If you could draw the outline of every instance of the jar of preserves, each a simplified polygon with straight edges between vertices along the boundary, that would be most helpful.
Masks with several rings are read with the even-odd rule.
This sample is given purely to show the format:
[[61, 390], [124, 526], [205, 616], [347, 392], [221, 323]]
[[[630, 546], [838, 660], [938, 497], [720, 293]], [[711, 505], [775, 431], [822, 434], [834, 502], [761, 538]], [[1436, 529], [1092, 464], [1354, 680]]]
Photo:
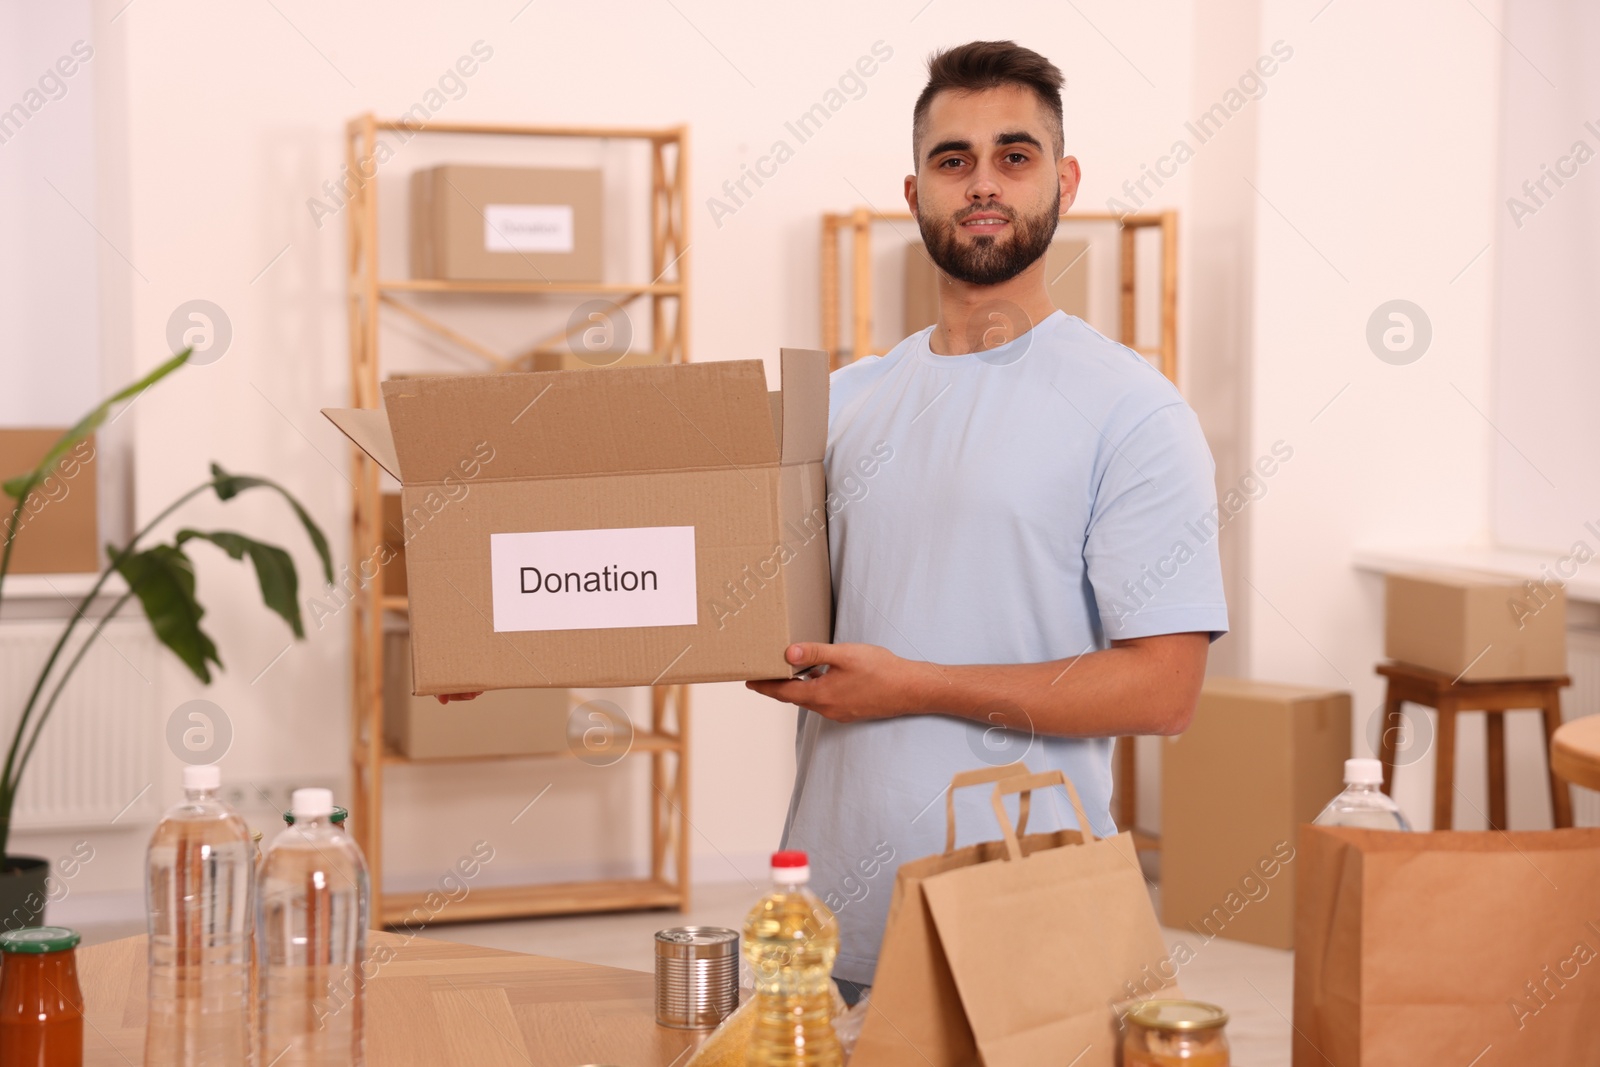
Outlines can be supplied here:
[[75, 949], [80, 939], [78, 932], [61, 927], [39, 927], [0, 932], [0, 1063], [46, 1067], [81, 1067], [83, 1055], [84, 1004], [75, 962]]
[[1127, 1026], [1123, 1044], [1123, 1067], [1229, 1067], [1230, 1057], [1225, 1032], [1228, 1014], [1217, 1006], [1191, 1000], [1151, 1000], [1135, 1004], [1126, 1015]]

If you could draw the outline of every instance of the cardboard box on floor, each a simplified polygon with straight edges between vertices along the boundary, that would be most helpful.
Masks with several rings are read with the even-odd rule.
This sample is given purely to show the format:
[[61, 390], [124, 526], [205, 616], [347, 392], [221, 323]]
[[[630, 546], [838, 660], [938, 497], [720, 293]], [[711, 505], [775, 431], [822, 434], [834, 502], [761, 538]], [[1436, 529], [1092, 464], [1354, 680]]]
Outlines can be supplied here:
[[[14, 574], [56, 574], [97, 572], [102, 568], [99, 547], [95, 440], [92, 435], [69, 449], [56, 463], [51, 473], [35, 488], [22, 517], [13, 544], [10, 572]], [[0, 481], [23, 475], [34, 469], [65, 432], [66, 428], [0, 428]], [[4, 542], [15, 501], [4, 497], [4, 521], [0, 523], [0, 546]]]
[[1343, 764], [1351, 749], [1351, 696], [1346, 692], [1232, 679], [1207, 678], [1191, 727], [1162, 746], [1161, 904], [1163, 925], [1209, 940], [1218, 936], [1278, 948], [1293, 948], [1296, 827], [1312, 820], [1343, 787]]
[[328, 418], [402, 484], [414, 694], [426, 695], [509, 688], [602, 687], [791, 677], [783, 652], [791, 642], [830, 640], [831, 597], [822, 460], [826, 443], [828, 364], [823, 352], [783, 349], [781, 392], [767, 393], [763, 364], [756, 360], [449, 378], [420, 378], [382, 383], [386, 410], [324, 410]]
[[1385, 594], [1385, 655], [1399, 662], [1433, 670], [1464, 681], [1560, 676], [1566, 673], [1566, 601], [1564, 588], [1555, 583], [1524, 582], [1466, 570], [1442, 569], [1387, 575]]
[[480, 756], [550, 754], [568, 750], [569, 693], [564, 689], [501, 690], [484, 693], [474, 700], [441, 704], [433, 696], [412, 696], [408, 633], [401, 631], [384, 634], [384, 733], [387, 744], [410, 759], [455, 758]]
[[572, 282], [600, 281], [603, 275], [601, 229], [602, 178], [599, 170], [482, 166], [451, 164], [413, 171], [410, 181], [411, 270], [413, 278], [474, 281], [489, 280]]

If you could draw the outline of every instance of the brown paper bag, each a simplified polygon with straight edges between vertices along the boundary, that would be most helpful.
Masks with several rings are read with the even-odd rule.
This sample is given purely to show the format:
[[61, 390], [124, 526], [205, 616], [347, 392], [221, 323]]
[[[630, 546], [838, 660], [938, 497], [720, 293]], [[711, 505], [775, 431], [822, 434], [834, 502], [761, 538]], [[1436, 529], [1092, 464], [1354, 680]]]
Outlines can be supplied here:
[[[1034, 775], [1014, 764], [955, 776], [947, 800], [947, 845], [945, 853], [905, 863], [899, 868], [865, 1024], [852, 1060], [853, 1067], [952, 1067], [980, 1063], [990, 1067], [1027, 1067], [1072, 1063], [1077, 1067], [1112, 1067], [1118, 1035], [1114, 1004], [1155, 994], [1176, 995], [1171, 967], [1129, 833], [1105, 840], [1094, 836], [1074, 787], [1057, 771]], [[1004, 838], [956, 850], [953, 793], [958, 787], [997, 780], [992, 803]], [[1082, 831], [1025, 834], [1032, 789], [1065, 786]], [[1013, 828], [1002, 798], [1020, 792], [1017, 826]]]
[[1600, 1067], [1600, 828], [1528, 832], [1458, 832], [1404, 833], [1304, 826], [1299, 840], [1295, 938], [1294, 1063], [1297, 1067], [1393, 1067], [1434, 1064], [1486, 1067], [1556, 1064], [1566, 1067]]

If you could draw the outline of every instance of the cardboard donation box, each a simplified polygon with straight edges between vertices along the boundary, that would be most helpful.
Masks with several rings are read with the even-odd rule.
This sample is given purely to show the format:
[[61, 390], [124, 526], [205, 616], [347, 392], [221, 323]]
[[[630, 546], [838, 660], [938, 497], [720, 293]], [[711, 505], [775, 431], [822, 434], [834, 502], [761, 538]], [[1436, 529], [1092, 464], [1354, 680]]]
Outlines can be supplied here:
[[1555, 582], [1521, 581], [1463, 570], [1440, 570], [1407, 574], [1389, 574], [1386, 579], [1385, 655], [1399, 662], [1433, 670], [1464, 681], [1561, 676], [1566, 673], [1566, 606], [1564, 589]]
[[823, 465], [827, 417], [828, 357], [820, 352], [785, 349], [781, 353], [782, 391], [769, 394], [760, 360], [388, 381], [382, 387], [386, 410], [324, 410], [337, 426], [402, 485], [414, 694], [429, 695], [511, 688], [603, 687], [791, 677], [783, 652], [794, 641], [828, 641], [832, 628]]
[[1293, 948], [1297, 827], [1312, 820], [1343, 787], [1343, 763], [1351, 754], [1351, 696], [1346, 692], [1232, 679], [1207, 678], [1190, 729], [1162, 745], [1162, 821], [1161, 896], [1163, 924], [1208, 940], [1219, 936], [1277, 948]]
[[1310, 826], [1301, 829], [1294, 984], [1294, 1067], [1413, 1067], [1420, 1064], [1600, 1067], [1600, 850], [1600, 828], [1546, 831], [1410, 833]]
[[592, 282], [602, 279], [601, 207], [602, 185], [600, 170], [443, 165], [412, 172], [410, 189], [411, 275], [421, 279]]
[[[101, 569], [98, 523], [95, 439], [90, 436], [67, 450], [34, 489], [19, 519], [9, 570], [15, 574], [53, 574], [97, 572]], [[65, 432], [65, 428], [0, 429], [0, 482], [31, 473]], [[0, 526], [0, 545], [8, 534], [15, 501], [5, 497], [4, 524]]]
[[[1065, 786], [1080, 826], [1089, 826], [1076, 791], [1058, 770], [1034, 775], [1020, 763], [957, 774], [946, 794], [947, 842], [945, 853], [903, 863], [898, 870], [866, 1019], [852, 1058], [853, 1067], [1027, 1067], [1069, 1063], [1076, 1067], [1110, 1067], [1118, 1061], [1119, 1009], [1128, 1001], [1181, 995], [1174, 982], [1178, 966], [1167, 953], [1128, 832], [1100, 839], [1090, 831], [1025, 832], [1032, 790]], [[992, 803], [1003, 839], [956, 849], [954, 790], [994, 781]], [[1003, 802], [1009, 794], [1021, 794], [1015, 826]]]
[[566, 689], [501, 690], [485, 693], [470, 701], [440, 704], [434, 696], [412, 696], [408, 634], [402, 631], [384, 634], [384, 731], [386, 744], [410, 759], [453, 758], [499, 755], [525, 755], [558, 753], [568, 750], [569, 693]]

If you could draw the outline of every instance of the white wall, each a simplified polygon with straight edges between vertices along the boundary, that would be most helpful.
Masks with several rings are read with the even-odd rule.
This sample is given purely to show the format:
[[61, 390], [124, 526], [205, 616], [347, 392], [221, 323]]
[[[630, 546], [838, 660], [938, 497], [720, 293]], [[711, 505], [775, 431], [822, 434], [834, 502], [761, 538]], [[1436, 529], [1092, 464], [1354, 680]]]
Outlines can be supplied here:
[[[125, 199], [128, 255], [145, 278], [121, 277], [131, 302], [107, 328], [130, 336], [138, 370], [162, 358], [167, 317], [182, 302], [201, 297], [221, 305], [233, 323], [233, 347], [213, 365], [188, 368], [137, 404], [137, 512], [146, 518], [204, 475], [207, 461], [278, 478], [302, 497], [345, 555], [348, 451], [316, 410], [347, 401], [342, 216], [317, 229], [305, 204], [341, 166], [343, 122], [368, 109], [391, 116], [410, 106], [477, 39], [495, 50], [443, 118], [495, 122], [692, 126], [692, 351], [696, 359], [771, 357], [780, 345], [818, 343], [818, 215], [863, 203], [895, 211], [909, 160], [909, 114], [929, 50], [975, 36], [1013, 37], [1051, 56], [1067, 73], [1067, 139], [1085, 166], [1084, 204], [1096, 209], [1191, 116], [1191, 5], [1161, 5], [1158, 15], [1109, 2], [1016, 5], [971, 19], [971, 10], [938, 2], [872, 7], [834, 2], [800, 9], [705, 3], [523, 7], [520, 1], [460, 5], [284, 2], [240, 8], [201, 3], [122, 4], [96, 4], [96, 47], [122, 75], [126, 164], [102, 178]], [[643, 855], [644, 786], [624, 772], [531, 761], [484, 769], [405, 769], [390, 778], [388, 862], [395, 883], [427, 881], [477, 836], [497, 844], [496, 873], [602, 873]], [[259, 609], [249, 573], [203, 556], [198, 579], [227, 672], [206, 691], [171, 664], [161, 680], [163, 709], [202, 694], [227, 710], [237, 735], [223, 768], [230, 777], [342, 776], [347, 772], [348, 636], [344, 619], [295, 646], [257, 678], [289, 640], [283, 627]], [[754, 867], [778, 839], [792, 775], [792, 712], [733, 685], [696, 687], [691, 841], [699, 878], [726, 878]], [[704, 201], [784, 135], [784, 122], [814, 105], [879, 40], [894, 51], [865, 85], [744, 207], [715, 226]], [[292, 547], [306, 577], [313, 561], [294, 527], [270, 499], [195, 506], [187, 523], [238, 526]], [[139, 883], [131, 845], [122, 861], [86, 868], [80, 892], [132, 891]], [[553, 790], [513, 826], [509, 819], [549, 782]], [[1182, 206], [1181, 189], [1169, 185], [1162, 202]], [[160, 787], [172, 797], [178, 764]]]
[[[1294, 42], [1293, 71], [1261, 102], [1258, 186], [1251, 452], [1261, 454], [1280, 438], [1296, 450], [1251, 513], [1249, 666], [1252, 676], [1349, 688], [1355, 696], [1357, 754], [1369, 753], [1367, 725], [1382, 696], [1373, 668], [1381, 658], [1382, 588], [1377, 578], [1355, 576], [1350, 551], [1359, 543], [1447, 544], [1487, 543], [1491, 428], [1481, 412], [1489, 411], [1493, 254], [1496, 142], [1501, 39], [1485, 20], [1499, 20], [1499, 4], [1460, 5], [1442, 0], [1386, 5], [1334, 3], [1326, 6], [1271, 0], [1263, 4], [1262, 39]], [[1416, 362], [1394, 366], [1378, 359], [1365, 340], [1368, 318], [1379, 305], [1398, 297], [1418, 304], [1432, 322], [1432, 344]], [[1420, 764], [1401, 772], [1398, 797], [1414, 816], [1425, 815], [1432, 785]], [[1485, 806], [1470, 754], [1463, 752], [1460, 784], [1474, 805]], [[1520, 759], [1512, 780], [1529, 780]]]
[[[1592, 58], [1600, 42], [1600, 12], [1591, 4], [1570, 0], [1554, 4], [1507, 0], [1505, 30], [1520, 50], [1506, 57], [1502, 98], [1508, 121], [1502, 124], [1494, 234], [1497, 268], [1495, 342], [1498, 355], [1491, 412], [1497, 427], [1493, 476], [1493, 523], [1497, 543], [1547, 552], [1552, 568], [1582, 540], [1592, 555], [1600, 543], [1583, 525], [1600, 518], [1600, 473], [1593, 459], [1600, 449], [1600, 423], [1594, 404], [1600, 393], [1600, 361], [1594, 358], [1594, 297], [1600, 277], [1594, 226], [1600, 193], [1600, 82]], [[1570, 578], [1572, 562], [1562, 567]]]

